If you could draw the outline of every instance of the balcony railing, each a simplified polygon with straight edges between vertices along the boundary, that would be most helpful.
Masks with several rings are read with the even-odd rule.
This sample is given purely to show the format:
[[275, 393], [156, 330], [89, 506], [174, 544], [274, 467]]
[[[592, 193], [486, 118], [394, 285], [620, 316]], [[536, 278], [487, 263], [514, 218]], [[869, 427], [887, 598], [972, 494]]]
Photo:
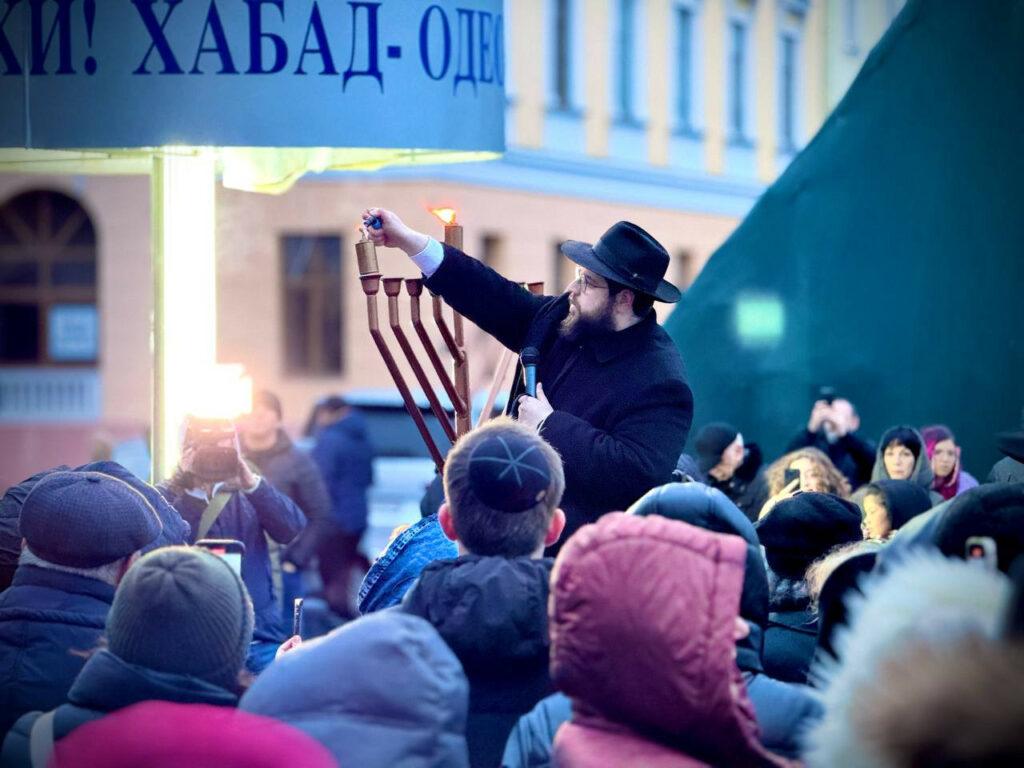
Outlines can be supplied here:
[[100, 373], [93, 368], [58, 369], [54, 368], [0, 368], [0, 423], [25, 422], [78, 422], [99, 420], [102, 409]]

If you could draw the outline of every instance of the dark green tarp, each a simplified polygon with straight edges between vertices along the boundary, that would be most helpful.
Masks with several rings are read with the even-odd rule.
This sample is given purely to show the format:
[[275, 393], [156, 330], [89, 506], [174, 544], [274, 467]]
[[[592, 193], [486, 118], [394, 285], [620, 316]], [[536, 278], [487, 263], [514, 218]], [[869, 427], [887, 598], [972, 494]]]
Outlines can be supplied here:
[[732, 236], [717, 250], [666, 325], [685, 357], [696, 400], [694, 431], [713, 419], [730, 421], [774, 458], [806, 423], [812, 397], [820, 385], [832, 385], [859, 406], [864, 434], [876, 440], [886, 426], [946, 422], [962, 441], [967, 469], [983, 476], [998, 457], [992, 434], [1019, 426], [1024, 393], [1024, 0], [911, 0], [870, 55], [850, 89], [814, 139], [761, 198]]

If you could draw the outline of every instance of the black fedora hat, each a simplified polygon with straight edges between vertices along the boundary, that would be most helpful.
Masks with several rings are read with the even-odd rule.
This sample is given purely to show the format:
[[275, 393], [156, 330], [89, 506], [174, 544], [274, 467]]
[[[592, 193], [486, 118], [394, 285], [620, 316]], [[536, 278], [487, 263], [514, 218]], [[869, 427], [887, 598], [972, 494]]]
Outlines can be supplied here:
[[670, 260], [669, 254], [659, 242], [643, 229], [630, 222], [620, 221], [607, 230], [594, 245], [571, 240], [561, 244], [561, 251], [572, 261], [605, 278], [652, 297], [661, 302], [674, 303], [680, 299], [681, 293], [676, 287], [663, 279]]

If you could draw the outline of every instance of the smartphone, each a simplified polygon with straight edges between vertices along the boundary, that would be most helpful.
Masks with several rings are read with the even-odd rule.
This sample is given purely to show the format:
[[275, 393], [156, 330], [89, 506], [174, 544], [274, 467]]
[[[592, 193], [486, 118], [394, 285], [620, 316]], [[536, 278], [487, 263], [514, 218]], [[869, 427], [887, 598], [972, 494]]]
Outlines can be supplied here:
[[993, 538], [985, 536], [976, 536], [967, 538], [965, 546], [965, 558], [970, 562], [976, 562], [993, 571], [998, 569], [998, 557], [996, 541]]
[[818, 399], [824, 401], [831, 406], [837, 397], [837, 393], [835, 388], [831, 386], [820, 386], [818, 394]]
[[196, 542], [195, 546], [203, 548], [220, 557], [241, 577], [242, 558], [245, 552], [245, 546], [241, 541], [226, 539], [203, 539]]
[[794, 480], [798, 480], [801, 478], [801, 474], [799, 470], [795, 469], [786, 469], [784, 472], [784, 479], [783, 486], [785, 487], [791, 484]]
[[304, 598], [299, 597], [294, 600], [293, 609], [293, 615], [292, 636], [297, 635], [301, 637], [302, 617]]

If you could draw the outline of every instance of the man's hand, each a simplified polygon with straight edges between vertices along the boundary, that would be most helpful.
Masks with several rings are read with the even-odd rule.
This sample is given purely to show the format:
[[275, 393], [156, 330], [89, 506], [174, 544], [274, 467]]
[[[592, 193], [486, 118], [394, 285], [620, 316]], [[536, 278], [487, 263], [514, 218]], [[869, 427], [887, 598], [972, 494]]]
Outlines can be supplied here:
[[189, 491], [202, 486], [202, 482], [194, 475], [192, 471], [195, 455], [195, 447], [192, 445], [185, 445], [182, 450], [177, 467], [175, 469], [169, 481], [171, 486], [182, 491]]
[[[375, 245], [399, 248], [404, 251], [407, 255], [412, 256], [422, 251], [427, 246], [428, 236], [412, 229], [405, 225], [395, 213], [381, 208], [369, 208], [364, 211], [363, 216], [364, 225], [370, 239]], [[374, 217], [381, 221], [381, 226], [378, 230], [370, 226], [368, 222]]]
[[798, 477], [785, 486], [775, 495], [767, 499], [763, 505], [758, 516], [758, 521], [770, 513], [773, 508], [780, 502], [791, 498], [801, 492], [801, 488], [802, 478]]
[[812, 434], [817, 433], [822, 427], [825, 421], [831, 421], [832, 415], [832, 410], [826, 401], [822, 400], [817, 400], [814, 405], [811, 412], [807, 426], [807, 431]]
[[230, 491], [240, 490], [246, 492], [254, 491], [258, 485], [259, 479], [251, 470], [243, 457], [239, 440], [236, 432], [234, 440], [234, 446], [236, 453], [236, 475], [225, 481], [223, 490]]
[[539, 430], [542, 423], [554, 410], [544, 394], [542, 385], [538, 383], [537, 388], [537, 398], [531, 397], [527, 395], [523, 395], [518, 398], [518, 421], [527, 426]]
[[285, 654], [292, 650], [301, 646], [303, 642], [301, 636], [297, 635], [294, 635], [280, 645], [275, 654], [275, 660], [280, 659]]

